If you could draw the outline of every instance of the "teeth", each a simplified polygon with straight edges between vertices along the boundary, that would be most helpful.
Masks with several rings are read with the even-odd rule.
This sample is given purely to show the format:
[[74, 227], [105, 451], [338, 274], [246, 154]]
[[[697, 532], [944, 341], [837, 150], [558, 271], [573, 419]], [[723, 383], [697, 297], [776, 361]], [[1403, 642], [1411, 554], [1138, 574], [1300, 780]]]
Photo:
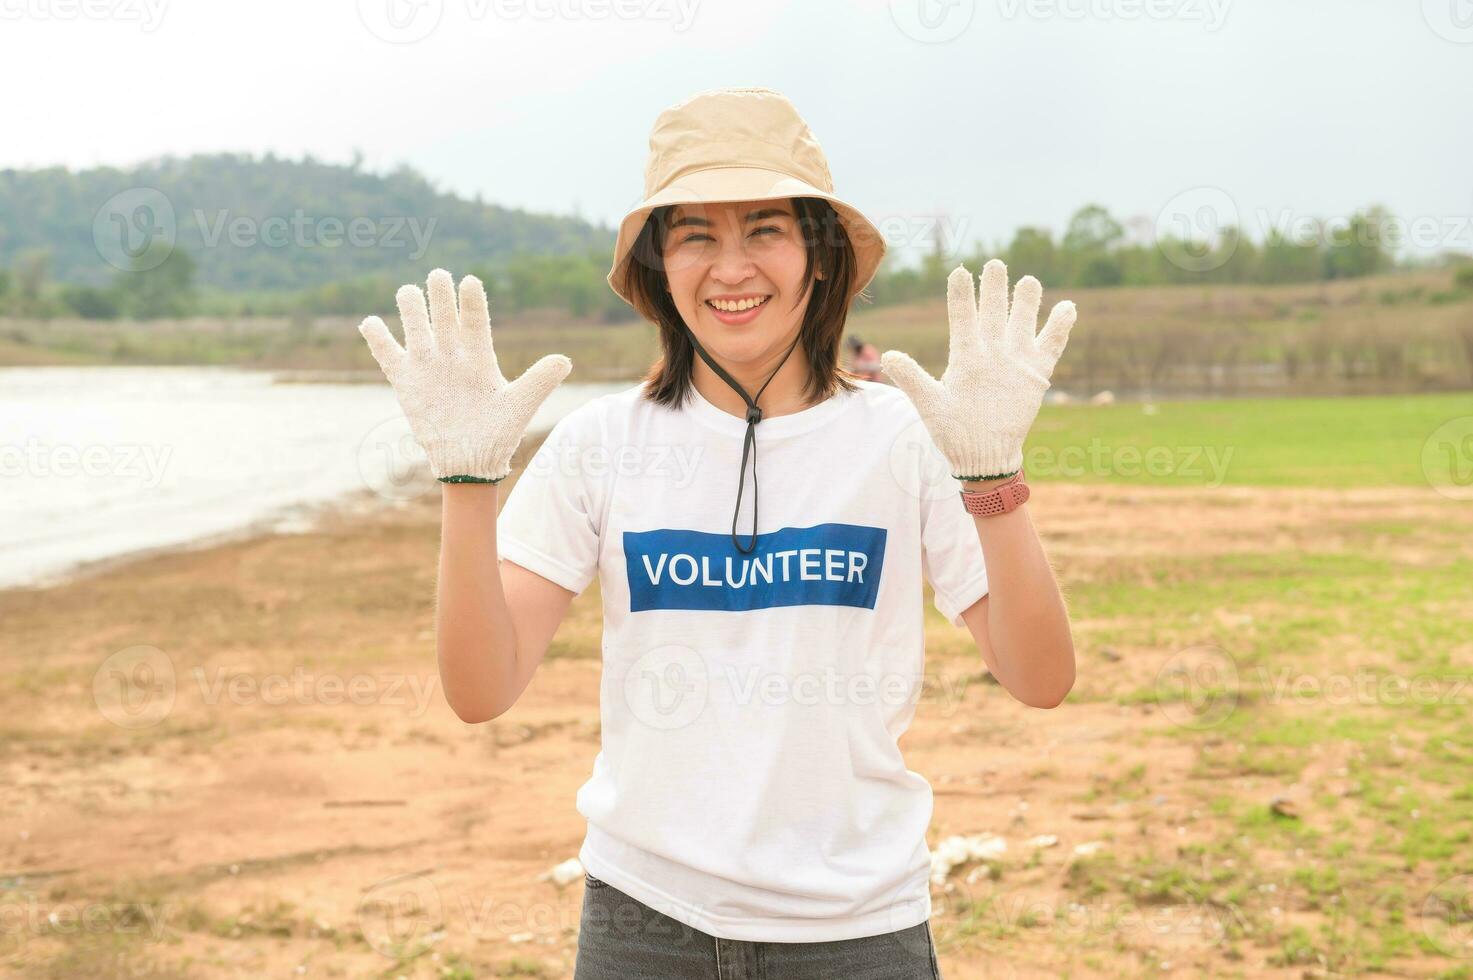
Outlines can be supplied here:
[[769, 297], [762, 297], [750, 298], [738, 301], [712, 300], [706, 301], [714, 308], [726, 312], [740, 312], [759, 305]]

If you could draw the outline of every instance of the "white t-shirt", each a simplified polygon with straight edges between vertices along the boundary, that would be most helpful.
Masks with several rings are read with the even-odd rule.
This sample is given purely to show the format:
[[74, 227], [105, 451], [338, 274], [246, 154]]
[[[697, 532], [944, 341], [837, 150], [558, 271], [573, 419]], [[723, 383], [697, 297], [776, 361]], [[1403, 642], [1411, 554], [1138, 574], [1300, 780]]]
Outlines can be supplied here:
[[931, 785], [905, 765], [896, 742], [914, 717], [924, 669], [922, 575], [934, 587], [936, 607], [953, 625], [988, 589], [980, 541], [947, 466], [905, 394], [881, 382], [857, 381], [858, 388], [796, 413], [764, 419], [756, 426], [759, 537], [751, 549], [753, 480], [749, 468], [734, 543], [731, 534], [746, 421], [714, 406], [695, 389], [679, 411], [649, 401], [640, 385], [591, 400], [559, 420], [510, 492], [498, 520], [499, 555], [579, 594], [598, 576], [604, 613], [600, 702], [602, 747], [575, 801], [589, 828], [578, 857], [590, 873], [668, 916], [717, 937], [751, 941], [814, 942], [864, 937], [907, 928], [930, 919], [928, 827], [932, 813]]

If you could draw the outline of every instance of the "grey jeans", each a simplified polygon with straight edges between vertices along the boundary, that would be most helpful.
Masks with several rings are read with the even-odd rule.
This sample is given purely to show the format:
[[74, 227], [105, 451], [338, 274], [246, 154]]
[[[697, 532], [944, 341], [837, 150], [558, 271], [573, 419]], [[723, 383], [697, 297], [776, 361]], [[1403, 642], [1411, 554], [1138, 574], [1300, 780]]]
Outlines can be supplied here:
[[854, 939], [824, 942], [753, 942], [716, 938], [657, 911], [607, 883], [586, 873], [574, 980], [942, 980], [928, 921], [896, 932]]

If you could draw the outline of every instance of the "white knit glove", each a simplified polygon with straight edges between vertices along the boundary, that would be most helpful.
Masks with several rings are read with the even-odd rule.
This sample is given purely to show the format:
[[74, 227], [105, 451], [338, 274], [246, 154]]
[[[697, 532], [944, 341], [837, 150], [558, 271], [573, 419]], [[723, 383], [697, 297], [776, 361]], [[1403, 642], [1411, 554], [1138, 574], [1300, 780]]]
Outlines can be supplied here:
[[960, 265], [948, 277], [948, 310], [950, 326], [948, 365], [939, 382], [907, 354], [892, 349], [881, 356], [882, 369], [911, 399], [938, 448], [947, 458], [957, 480], [989, 479], [1013, 474], [1022, 468], [1024, 440], [1037, 414], [1054, 367], [1065, 346], [1076, 317], [1075, 304], [1066, 300], [1053, 307], [1044, 330], [1035, 336], [1043, 288], [1035, 277], [1025, 276], [1016, 285], [1009, 314], [1007, 269], [1003, 262], [994, 258], [983, 267], [979, 302], [972, 274]]
[[571, 359], [561, 354], [545, 355], [510, 384], [500, 372], [493, 346], [486, 295], [480, 280], [469, 275], [460, 280], [458, 312], [451, 273], [437, 268], [428, 275], [429, 309], [427, 314], [424, 293], [415, 285], [404, 285], [397, 291], [396, 299], [404, 329], [406, 347], [400, 347], [379, 316], [369, 316], [359, 328], [388, 379], [435, 476], [442, 482], [497, 483], [510, 473], [510, 461], [538, 407], [571, 371]]

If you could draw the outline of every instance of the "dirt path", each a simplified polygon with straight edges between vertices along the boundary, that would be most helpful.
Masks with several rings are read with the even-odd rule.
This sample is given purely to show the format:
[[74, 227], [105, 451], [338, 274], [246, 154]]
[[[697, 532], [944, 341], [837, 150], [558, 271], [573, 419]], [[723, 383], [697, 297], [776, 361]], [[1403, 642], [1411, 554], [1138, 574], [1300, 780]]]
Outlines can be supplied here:
[[[598, 747], [597, 589], [581, 596], [533, 684], [511, 713], [485, 726], [463, 726], [443, 703], [435, 673], [431, 627], [438, 502], [433, 496], [395, 512], [337, 517], [316, 531], [156, 557], [48, 591], [0, 593], [5, 678], [0, 703], [0, 973], [30, 977], [571, 977], [582, 880], [560, 888], [546, 874], [578, 851], [584, 826], [572, 803]], [[1355, 781], [1346, 768], [1370, 752], [1362, 742], [1325, 736], [1300, 747], [1294, 769], [1216, 768], [1237, 739], [1231, 720], [1194, 727], [1212, 707], [1156, 696], [1215, 655], [1201, 645], [1250, 631], [1279, 599], [1221, 590], [1220, 582], [1254, 582], [1230, 561], [1277, 553], [1374, 554], [1415, 569], [1468, 559], [1469, 511], [1428, 492], [1190, 491], [1049, 485], [1030, 503], [1074, 608], [1081, 680], [1060, 710], [1028, 710], [988, 681], [968, 637], [929, 612], [927, 697], [902, 744], [909, 762], [937, 791], [931, 845], [951, 835], [1001, 834], [1008, 848], [996, 860], [959, 867], [935, 892], [934, 928], [946, 977], [1286, 976], [1372, 974], [1427, 976], [1470, 961], [1426, 946], [1395, 957], [1318, 962], [1283, 954], [1296, 925], [1315, 937], [1335, 913], [1262, 890], [1333, 854], [1254, 837], [1220, 801], [1223, 792], [1263, 806], [1288, 791], [1300, 825], [1336, 833], [1328, 803], [1313, 801]], [[1204, 568], [1199, 609], [1158, 621], [1111, 596], [1163, 590]], [[1412, 866], [1396, 887], [1425, 887], [1438, 869]], [[1322, 662], [1322, 652], [1309, 645], [1292, 652], [1304, 670]], [[1469, 748], [1457, 727], [1444, 740]], [[1353, 808], [1352, 825], [1373, 815]]]

